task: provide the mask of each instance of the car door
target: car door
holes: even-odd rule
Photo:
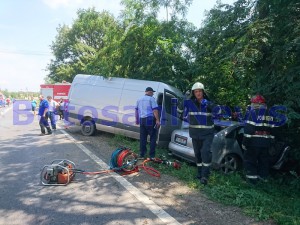
[[[160,110],[160,118],[161,126],[158,131],[158,141],[159,145],[166,146],[168,146],[169,141],[170,143],[171,135],[172,131],[180,128],[182,123],[181,116],[183,110],[182,103],[183,99],[170,90],[164,89],[164,92],[157,96],[157,100]]]

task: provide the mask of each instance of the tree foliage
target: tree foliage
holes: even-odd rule
[[[82,73],[99,74],[107,74],[110,70],[110,62],[105,61],[109,57],[111,57],[110,52],[111,47],[114,43],[120,28],[115,18],[105,11],[101,13],[95,11],[95,9],[90,9],[86,10],[78,10],[78,17],[74,22],[74,24],[70,27],[63,25],[58,28],[58,34],[55,41],[51,44],[51,49],[55,57],[55,59],[51,61],[48,67],[50,72],[49,76],[51,80],[58,81],[65,80],[71,82],[76,74]],[[101,62],[98,58],[102,58]]]

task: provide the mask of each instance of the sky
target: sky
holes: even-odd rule
[[[58,26],[64,24],[71,25],[76,18],[78,9],[85,9],[93,7],[100,12],[104,10],[108,11],[117,18],[123,8],[120,4],[120,0],[0,0],[0,90],[17,91],[31,91],[38,92],[40,89],[40,84],[44,84],[44,79],[47,75],[46,68],[53,56],[51,53],[50,46],[55,39]],[[193,0],[193,4],[190,6],[187,18],[191,22],[199,28],[205,17],[205,11],[212,9],[218,0]],[[236,0],[221,0],[222,3],[233,4]]]

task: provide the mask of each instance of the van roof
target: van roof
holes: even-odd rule
[[[107,86],[107,82],[116,84],[118,82],[118,86],[122,86],[122,88],[129,90],[136,90],[136,88],[140,89],[144,91],[146,87],[151,87],[155,90],[162,89],[167,89],[173,92],[177,95],[179,96],[183,96],[182,92],[181,92],[176,88],[170,85],[157,81],[143,80],[126,78],[114,77],[106,77],[99,75],[91,75],[79,74],[74,77],[72,84],[81,83],[81,84],[85,83],[87,84],[94,85],[103,83],[103,85]]]

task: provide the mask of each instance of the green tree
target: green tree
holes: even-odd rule
[[[252,64],[252,56],[243,58],[239,53],[244,46],[243,36],[247,33],[247,28],[251,22],[249,15],[254,5],[249,1],[240,0],[236,2],[234,6],[219,3],[214,9],[210,10],[204,22],[204,26],[200,28],[197,34],[197,45],[195,49],[197,71],[192,82],[199,81],[205,83],[210,95],[210,96],[218,102],[232,106],[235,105],[241,105],[245,106],[248,94],[249,94],[249,83],[252,75],[243,67],[251,68]]]
[[[175,86],[182,90],[186,90],[189,85],[189,81],[192,76],[193,59],[194,57],[191,48],[195,43],[194,38],[194,33],[196,28],[185,20],[180,20],[173,16],[171,21],[159,21],[157,18],[157,12],[162,7],[171,7],[174,13],[178,12],[184,18],[184,9],[187,8],[177,1],[145,1],[127,0],[121,2],[126,6],[122,16],[125,31],[122,36],[119,47],[119,59],[115,62],[119,65],[116,73],[123,77],[153,80],[166,82]],[[188,4],[192,1],[184,1]],[[176,8],[176,3],[179,4]]]
[[[105,75],[107,71],[107,68],[110,62],[105,61],[108,57],[107,52],[115,37],[111,34],[116,34],[118,29],[118,24],[114,17],[107,12],[100,13],[91,8],[86,10],[78,10],[78,18],[76,19],[71,27],[65,25],[58,27],[58,34],[55,41],[52,43],[51,48],[55,57],[55,59],[51,61],[48,67],[50,80],[57,81],[65,80],[71,82],[76,74],[82,73],[99,74]],[[100,57],[104,57],[103,61],[98,61]]]
[[[283,128],[282,134],[291,141],[295,147],[293,150],[297,158],[300,159],[299,148],[300,144],[298,140],[300,122],[300,106],[299,102],[300,90],[300,57],[299,45],[300,29],[300,5],[298,0],[277,1],[267,0],[238,0],[232,6],[219,3],[216,7],[209,12],[206,19],[203,27],[197,32],[197,47],[195,48],[197,72],[193,79],[195,81],[202,81],[207,87],[211,95],[217,102],[226,104],[230,106],[236,105],[245,106],[249,103],[249,97],[254,94],[259,93],[263,94],[266,98],[269,106],[277,104],[286,106],[288,110],[289,125]]]

